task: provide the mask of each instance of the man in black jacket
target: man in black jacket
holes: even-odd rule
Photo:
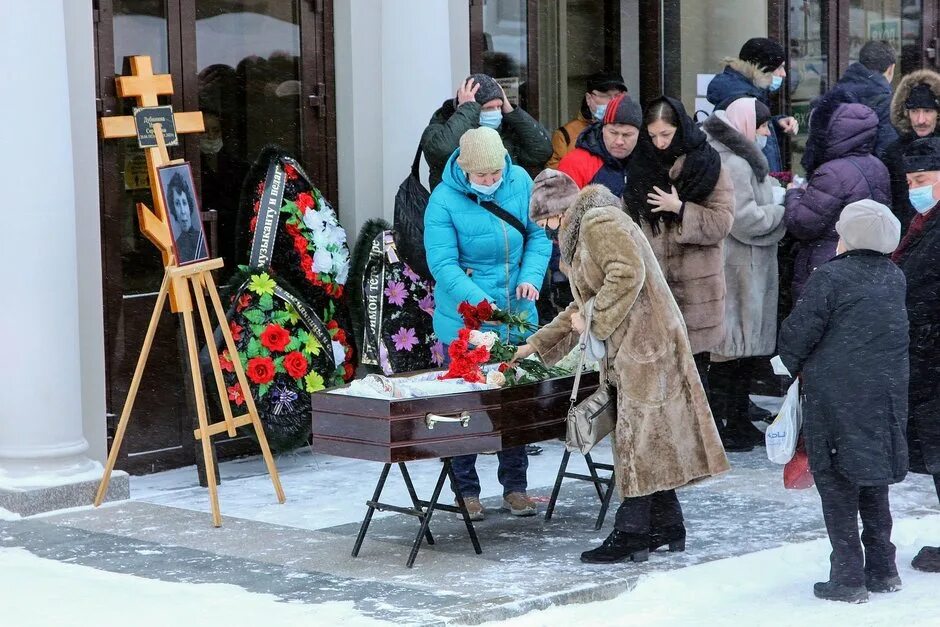
[[[881,157],[888,169],[891,177],[892,199],[892,210],[901,222],[903,235],[916,213],[908,199],[908,189],[903,157],[905,151],[916,139],[940,135],[937,122],[940,109],[940,74],[931,70],[923,69],[908,74],[901,79],[891,103],[891,121],[900,133],[900,137],[886,149]]]
[[[803,402],[803,435],[810,466],[821,500],[825,522],[832,547],[830,580],[816,584],[813,591],[818,598],[859,603],[867,600],[870,592],[892,592],[902,587],[895,561],[896,551],[890,540],[892,525],[887,485],[903,480],[908,470],[908,452],[905,438],[908,394],[908,319],[905,307],[905,282],[903,274],[887,255],[899,244],[900,224],[887,207],[868,198],[846,205],[835,227],[840,237],[836,257],[818,268],[810,277],[791,315],[782,324],[778,346],[782,362],[793,375],[801,375]],[[858,527],[859,514],[864,524],[860,542]]]
[[[940,137],[930,137],[914,141],[903,154],[909,189],[909,200],[917,214],[892,258],[904,273],[907,281],[907,309],[910,322],[910,377],[908,438],[910,454],[910,467],[912,472],[932,475],[940,499],[940,392],[937,385],[940,380],[940,208]],[[924,546],[912,562],[912,567],[929,572],[940,572],[940,547]]]

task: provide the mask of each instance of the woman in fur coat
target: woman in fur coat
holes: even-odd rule
[[[708,142],[705,133],[694,124],[680,101],[664,96],[651,102],[646,108],[640,136],[629,169],[625,208],[647,237],[685,321],[692,352],[705,388],[710,352],[722,339],[726,289],[723,262],[723,242],[730,232],[734,218],[734,192],[730,176],[722,164],[719,154]]]
[[[625,560],[645,561],[650,551],[667,544],[672,551],[685,549],[685,533],[682,511],[674,489],[690,482],[724,472],[729,468],[695,365],[681,314],[648,241],[636,223],[622,210],[620,200],[601,185],[589,185],[579,195],[574,181],[561,172],[548,170],[537,177],[530,206],[530,217],[535,221],[561,214],[559,238],[562,257],[570,281],[574,302],[517,351],[517,360],[536,352],[549,364],[554,364],[576,346],[585,323],[580,313],[589,299],[595,300],[590,332],[605,344],[609,365],[603,373],[617,389],[617,408],[615,469],[618,487],[624,499],[617,512],[615,527],[601,547],[582,553],[582,562],[607,563]]]
[[[748,419],[749,383],[754,363],[753,357],[772,356],[775,347],[777,326],[778,272],[777,245],[784,235],[782,196],[784,192],[775,179],[769,176],[767,160],[761,150],[762,139],[769,134],[770,110],[754,98],[740,98],[707,119],[703,126],[734,184],[735,216],[731,232],[724,242],[724,265],[726,284],[724,338],[713,351],[709,373],[712,406],[718,421],[725,420],[721,438],[727,450],[746,450],[763,443],[764,436]]]

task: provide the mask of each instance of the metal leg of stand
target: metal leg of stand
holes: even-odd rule
[[[407,568],[412,568],[418,552],[421,543],[428,531],[430,521],[438,502],[443,486],[445,478],[447,478],[450,467],[450,459],[448,458],[445,462],[438,479],[431,497],[430,501],[427,502],[427,508],[420,517],[421,521],[421,525],[414,542],[406,564]]]
[[[452,485],[455,493],[457,505],[465,524],[476,554],[482,554],[482,549],[475,531],[475,529],[459,489],[451,464],[451,458],[446,458],[444,462],[444,466]]]
[[[380,498],[391,467],[391,463],[386,463],[383,468],[373,496],[372,500],[367,503],[368,507],[366,515],[362,522],[352,553],[352,557],[357,557],[363,542],[375,510]]]
[[[612,495],[614,491],[615,483],[615,471],[612,471],[609,477],[609,483],[608,483],[602,499],[602,505],[595,526],[595,530],[600,530],[602,527],[607,513]]]
[[[603,503],[604,499],[604,495],[600,486],[600,479],[597,473],[595,465],[589,453],[585,453],[584,456],[587,466],[599,499]]]
[[[563,455],[554,486],[546,510],[545,519],[546,521],[551,519],[556,502],[567,467],[571,453],[566,449]]]
[[[414,507],[419,513],[424,511],[421,505],[412,482],[405,463],[403,461],[398,463],[404,481]],[[434,540],[429,528],[428,528],[425,536],[429,545],[434,545]]]

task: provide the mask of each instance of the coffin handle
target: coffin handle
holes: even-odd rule
[[[469,412],[465,411],[456,416],[444,416],[431,413],[426,414],[425,421],[428,429],[434,429],[436,423],[460,423],[462,427],[468,427],[469,425],[471,416]]]

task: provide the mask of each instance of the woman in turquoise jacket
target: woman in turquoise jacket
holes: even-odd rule
[[[434,331],[445,345],[455,340],[463,322],[456,309],[463,300],[475,304],[486,299],[499,309],[513,313],[524,313],[529,321],[537,322],[535,302],[546,271],[552,247],[542,228],[528,218],[528,209],[532,180],[523,168],[512,164],[497,132],[490,128],[482,127],[464,132],[458,148],[450,157],[444,169],[442,183],[435,188],[426,211],[424,238],[428,264],[435,281]],[[503,487],[504,507],[516,515],[535,515],[535,504],[526,494],[526,471],[528,463],[523,446],[499,452],[499,479]],[[459,490],[473,519],[482,519],[484,514],[479,501],[480,487],[475,467],[475,454],[453,458],[453,467]],[[528,334],[502,326],[483,329],[497,331],[503,340],[521,345]],[[491,202],[518,220],[526,234],[485,208],[482,202]]]

